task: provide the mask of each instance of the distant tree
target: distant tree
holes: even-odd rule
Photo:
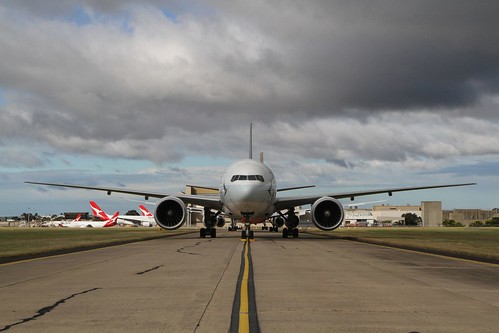
[[[422,219],[415,214],[413,213],[406,213],[401,216],[404,218],[404,224],[407,226],[418,226],[422,223]]]
[[[471,223],[470,222],[469,227],[483,227],[486,225],[481,221],[476,221]]]
[[[464,224],[460,223],[461,222],[457,222],[454,220],[447,220],[447,219],[443,221],[443,226],[446,227],[464,227]]]
[[[488,227],[499,227],[499,217],[495,217],[485,222],[485,226]]]
[[[135,210],[130,210],[124,215],[133,216],[139,216],[140,214]]]

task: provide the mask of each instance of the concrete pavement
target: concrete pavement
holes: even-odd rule
[[[257,232],[251,246],[258,319],[261,332],[496,332],[499,325],[499,266],[477,263],[341,240],[321,238],[303,234],[299,239],[281,239],[279,233]],[[134,332],[139,331],[160,332],[225,332],[229,330],[231,313],[244,243],[239,240],[239,233],[219,231],[216,239],[199,239],[193,234],[9,264],[0,265],[0,332]]]

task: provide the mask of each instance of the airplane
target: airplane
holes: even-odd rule
[[[70,221],[52,221],[42,224],[42,226],[51,227],[64,227],[71,223],[80,221],[81,217],[81,214],[78,214],[76,218],[74,220]]]
[[[118,224],[130,225],[135,226],[141,225],[142,226],[151,226],[155,224],[154,217],[143,205],[139,205],[139,207],[143,215],[144,216],[124,215],[119,215],[117,221]],[[98,216],[102,220],[109,220],[110,216],[101,209],[95,201],[89,201],[94,216]]]
[[[114,192],[142,196],[147,200],[151,198],[161,199],[156,203],[154,214],[156,223],[162,228],[168,230],[174,230],[180,228],[187,219],[187,204],[197,205],[204,207],[204,228],[200,228],[200,238],[209,235],[215,239],[217,227],[222,227],[225,223],[222,213],[227,217],[234,219],[244,219],[245,227],[241,232],[241,239],[254,239],[254,234],[250,225],[269,218],[276,212],[284,221],[283,238],[288,238],[288,234],[298,238],[298,229],[299,219],[295,212],[295,207],[311,204],[312,223],[321,230],[331,231],[339,227],[343,222],[345,215],[343,206],[338,200],[348,198],[353,201],[355,197],[386,193],[391,197],[394,192],[476,185],[476,183],[451,184],[367,190],[335,193],[298,195],[285,197],[278,195],[279,192],[309,187],[305,186],[285,188],[277,188],[275,176],[270,168],[263,162],[263,158],[255,160],[252,155],[252,124],[250,124],[249,155],[247,159],[236,161],[228,166],[222,174],[219,190],[219,195],[196,195],[180,193],[176,195],[165,193],[123,188],[103,187],[68,184],[28,181],[24,182],[29,184],[103,191],[110,195]]]
[[[107,227],[111,227],[116,225],[119,212],[116,212],[113,216],[108,219],[101,221],[79,221],[81,220],[71,222],[67,224],[61,225],[62,227],[79,228],[88,228],[93,227],[98,228]]]

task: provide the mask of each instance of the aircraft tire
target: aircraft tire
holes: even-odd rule
[[[297,238],[299,235],[299,230],[296,228],[292,230],[292,232],[293,238]]]
[[[283,230],[283,238],[288,238],[288,230],[289,229],[285,228]]]
[[[210,234],[211,238],[216,238],[216,230],[217,229],[213,228],[210,230]]]
[[[201,228],[200,231],[200,238],[205,238],[206,236],[206,230],[205,228]]]
[[[241,239],[246,239],[246,230],[243,230],[241,233]]]
[[[254,232],[255,231],[251,230],[249,232],[249,239],[254,239]]]

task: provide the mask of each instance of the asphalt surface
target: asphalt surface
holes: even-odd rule
[[[297,239],[282,239],[279,233],[255,232],[256,240],[251,243],[252,276],[259,329],[263,332],[499,332],[499,266],[437,256],[336,239],[326,239],[303,234]],[[216,239],[200,239],[193,234],[0,265],[0,332],[229,332],[245,242],[240,241],[238,232],[219,231]]]

